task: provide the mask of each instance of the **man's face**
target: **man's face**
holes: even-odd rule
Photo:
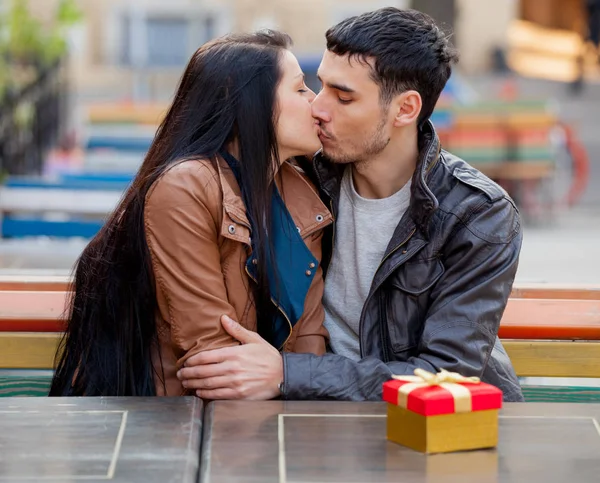
[[[312,115],[319,122],[320,128],[319,136],[323,147],[323,154],[334,162],[339,163],[363,162],[383,151],[389,142],[393,121],[390,117],[388,108],[381,105],[379,87],[370,76],[371,66],[354,58],[334,54],[326,50],[317,74],[322,85],[322,89],[312,103]]]

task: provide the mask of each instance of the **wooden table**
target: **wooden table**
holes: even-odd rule
[[[290,402],[212,402],[206,408],[200,476],[201,483],[253,482],[260,483],[340,482],[349,483],[386,482],[421,483],[596,483],[600,480],[600,404],[507,403],[501,412],[498,449],[427,456],[387,441],[385,435],[386,423],[384,403]]]
[[[192,483],[197,481],[202,419],[202,402],[196,397],[180,398],[9,398],[0,400],[0,482],[41,481],[48,483],[113,481],[111,482],[148,483],[157,482]]]

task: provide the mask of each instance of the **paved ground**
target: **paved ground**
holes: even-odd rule
[[[554,225],[546,227],[524,226],[524,238],[519,268],[517,276],[517,282],[584,284],[600,284],[600,213],[582,210],[578,210],[561,215]]]

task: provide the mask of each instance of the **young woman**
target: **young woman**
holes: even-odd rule
[[[333,220],[294,157],[313,154],[321,147],[310,107],[315,94],[306,87],[299,64],[289,49],[290,37],[272,30],[254,34],[225,36],[200,47],[188,64],[173,102],[136,177],[117,209],[78,259],[67,330],[58,355],[50,396],[186,395],[175,374],[187,358],[201,351],[238,344],[220,325],[220,317],[225,314],[256,331],[280,350],[323,354],[327,332],[322,326],[324,315],[321,300],[324,286],[320,266],[322,229]]]

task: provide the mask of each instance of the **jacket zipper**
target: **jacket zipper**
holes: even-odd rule
[[[413,228],[413,229],[404,241],[402,242],[393,249],[384,257],[379,265],[376,270],[375,273],[377,273],[381,267],[390,256],[392,255],[405,244],[409,241],[416,232],[416,228]]]
[[[392,255],[400,248],[409,241],[416,232],[416,226],[407,237],[407,238],[398,245],[392,250],[384,257],[379,265],[374,273],[377,273],[386,260]],[[438,150],[437,148],[438,153],[435,160],[428,167],[425,174],[429,173],[432,168],[436,165],[439,158],[440,149],[438,144]]]
[[[388,349],[389,345],[389,329],[387,324],[382,324],[381,331],[382,345],[382,349],[384,362],[389,362],[390,358]],[[383,294],[380,295],[379,309],[381,314],[385,314],[384,313],[386,307],[386,303]]]
[[[271,296],[271,300],[273,304],[282,315],[285,319],[289,326],[290,331],[286,339],[282,345],[279,349],[280,351],[285,345],[291,336],[292,331],[293,327],[289,318],[282,308],[281,308]],[[234,216],[230,212],[229,216],[235,221],[243,226],[244,226],[251,230],[251,227],[246,223]],[[257,285],[257,281],[250,273],[246,265],[244,265],[244,269],[248,277]]]
[[[333,256],[333,249],[335,241],[335,226],[332,230],[331,249],[331,250],[330,259]],[[330,196],[330,207],[331,213],[333,220],[334,223],[335,221],[335,217],[333,204],[333,200]],[[331,259],[329,261],[329,263],[331,263]]]
[[[361,314],[359,325],[359,345],[361,358],[365,357],[364,356],[363,352],[362,335],[364,314],[367,306],[371,299],[373,294],[369,294],[371,295],[365,300]],[[382,260],[375,272],[377,273],[386,260],[408,242],[416,232],[416,228],[414,228],[404,241],[403,241],[387,254]],[[384,330],[382,326],[382,337],[384,337],[384,342],[388,342],[387,337],[383,336]],[[387,346],[384,350],[384,354],[387,354]]]
[[[359,346],[361,359],[364,357],[362,339],[363,323],[364,315],[366,307],[370,301],[371,297],[367,297],[363,306],[359,323]],[[408,242],[416,232],[416,226],[404,241],[403,241],[387,254],[382,260],[374,273],[377,273],[386,260]],[[387,328],[382,325],[381,329],[382,337],[384,357],[388,357],[387,344],[389,341],[387,334]],[[429,173],[437,163],[439,160],[441,150],[441,146],[438,142],[436,158],[427,168],[425,174]],[[431,146],[428,150],[426,157],[427,158],[431,150]],[[380,303],[380,311],[382,310]]]

